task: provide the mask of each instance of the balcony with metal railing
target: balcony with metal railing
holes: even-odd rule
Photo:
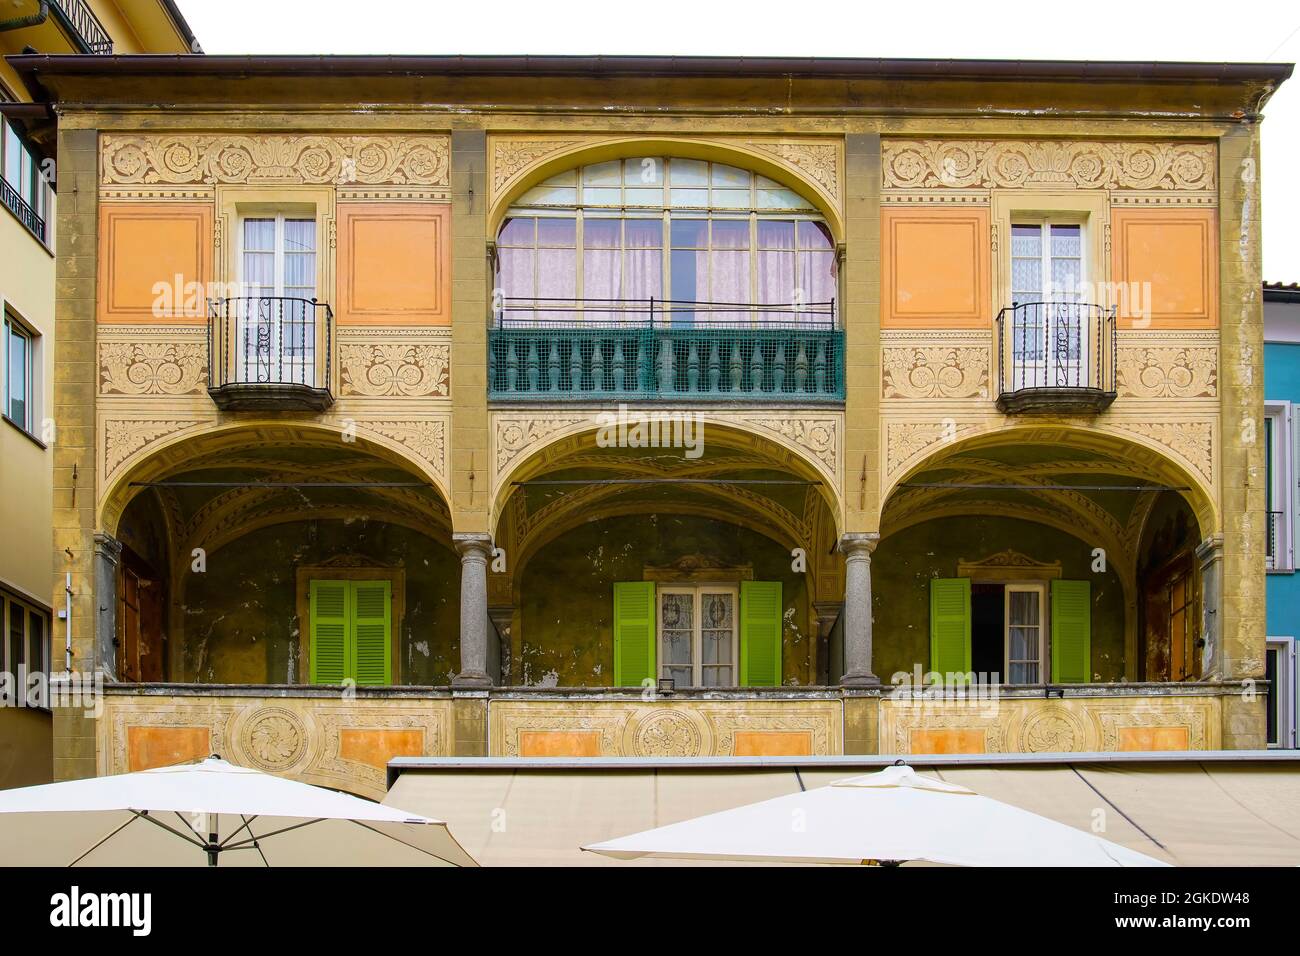
[[[1055,301],[1021,303],[1002,309],[996,319],[999,362],[997,409],[1009,414],[1040,412],[1101,412],[1116,398],[1117,325],[1115,308],[1082,302]]]
[[[11,211],[27,230],[42,242],[47,242],[45,221],[10,183],[4,176],[0,173],[0,202]]]
[[[321,411],[333,405],[331,382],[334,340],[333,315],[330,305],[311,299],[276,296],[248,296],[212,300],[209,305],[208,342],[209,370],[209,395],[222,410],[288,411]]]
[[[736,402],[835,403],[844,401],[844,332],[836,326],[835,302],[760,304],[648,299],[516,300],[503,300],[489,332],[489,398],[494,401],[572,401],[645,400]]]
[[[85,0],[50,0],[50,8],[63,27],[74,35],[86,53],[101,55],[111,55],[113,51],[113,42],[109,34]]]

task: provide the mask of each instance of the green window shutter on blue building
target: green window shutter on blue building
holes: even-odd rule
[[[930,590],[930,670],[941,674],[958,673],[967,675],[971,670],[971,583],[969,578],[931,579]]]
[[[781,582],[741,582],[740,601],[740,686],[777,686],[781,683],[783,611]]]
[[[1086,581],[1054,580],[1051,584],[1051,679],[1053,683],[1087,683],[1091,675],[1090,638],[1090,583]]]
[[[641,687],[646,679],[654,681],[656,677],[655,630],[655,582],[619,582],[614,584],[614,609],[613,622],[614,650],[614,687]]]

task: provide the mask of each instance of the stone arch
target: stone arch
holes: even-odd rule
[[[844,531],[845,511],[841,492],[842,422],[838,413],[802,420],[772,417],[774,427],[770,429],[705,413],[702,417],[706,447],[715,443],[724,449],[754,452],[764,460],[760,467],[787,471],[816,484],[820,497],[829,510],[837,537]],[[494,423],[494,452],[498,466],[490,497],[489,528],[499,529],[515,484],[555,468],[572,455],[596,449],[600,427],[594,413],[577,412],[573,416],[534,422],[497,419]],[[527,442],[527,447],[508,457],[504,449],[505,429],[518,429],[520,442]],[[652,409],[629,410],[650,413]]]
[[[110,533],[115,532],[122,515],[130,501],[145,489],[137,483],[155,480],[195,467],[195,462],[219,455],[234,454],[244,449],[278,447],[290,452],[296,449],[344,449],[343,456],[351,456],[392,465],[427,483],[435,491],[445,507],[450,508],[450,491],[442,476],[399,441],[367,430],[362,422],[354,435],[338,425],[313,421],[271,419],[235,422],[199,431],[185,428],[147,446],[122,464],[104,483],[99,497],[97,526]],[[221,467],[229,466],[223,457]]]
[[[940,469],[981,450],[1005,448],[1013,445],[1042,449],[1057,447],[1071,451],[1091,453],[1096,460],[1061,464],[1058,470],[1127,476],[1178,489],[1196,516],[1203,537],[1222,531],[1220,507],[1214,489],[1205,477],[1175,458],[1168,447],[1141,435],[1072,423],[1032,422],[980,432],[961,438],[960,426],[956,440],[936,445],[934,450],[918,457],[888,482],[882,495],[881,525],[887,525],[891,507],[896,505],[905,485],[923,472]]]
[[[495,195],[489,211],[487,229],[489,236],[495,236],[512,203],[531,187],[560,172],[576,167],[610,160],[659,155],[717,161],[751,170],[789,187],[814,204],[823,217],[836,243],[844,242],[845,231],[839,196],[807,171],[806,166],[787,159],[779,151],[767,151],[743,141],[706,139],[652,134],[603,139],[596,141],[558,141],[533,162],[523,162],[522,174],[514,173],[500,180],[503,189]],[[843,165],[841,160],[838,179],[832,180],[837,191],[842,191]],[[839,150],[839,144],[828,141],[823,146]],[[494,182],[502,171],[493,169]]]

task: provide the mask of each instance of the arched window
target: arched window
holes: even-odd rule
[[[565,171],[526,191],[510,209],[497,236],[496,278],[498,317],[503,326],[526,326],[535,323],[643,323],[724,327],[784,325],[831,327],[835,326],[836,273],[835,248],[829,229],[811,202],[779,183],[738,167],[695,159],[648,157],[605,162]]]

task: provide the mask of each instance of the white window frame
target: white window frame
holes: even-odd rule
[[[12,310],[0,302],[0,309],[3,313],[3,347],[0,351],[3,367],[0,376],[3,380],[3,417],[29,435],[34,435],[34,424],[38,419],[37,401],[39,394],[37,383],[39,366],[36,359],[40,337],[38,333],[18,317]],[[11,416],[12,382],[10,378],[10,342],[11,336],[23,339],[26,345],[25,393],[24,397],[25,421],[19,421]]]
[[[1019,257],[1015,255],[1014,230],[1018,227],[1037,226],[1040,234],[1040,265],[1039,302],[1063,301],[1086,302],[1082,291],[1089,280],[1089,225],[1086,217],[1066,214],[1023,214],[1012,213],[1011,218],[1011,233],[1007,242],[1008,282],[1007,291],[1012,308],[1016,305],[1014,286],[1014,261]],[[1055,226],[1077,226],[1079,230],[1079,289],[1071,291],[1054,290],[1052,279],[1051,228]],[[1084,320],[1080,312],[1079,381],[1085,381],[1092,372],[1091,359],[1093,350],[1091,322]],[[1049,362],[1049,356],[1045,353],[1041,363],[1026,358],[1014,357],[1018,365],[1039,367]],[[1011,355],[1015,357],[1016,337],[1014,327],[1011,336]],[[1040,316],[1046,321],[1050,321],[1050,315],[1040,310]],[[1046,339],[1051,337],[1047,330],[1042,331]]]
[[[1049,621],[1047,604],[1048,588],[1043,582],[1032,582],[1016,581],[1003,583],[1003,607],[1004,678],[1003,683],[1015,686],[1032,686],[1049,683],[1045,671],[1048,666],[1047,654]],[[1037,682],[1012,682],[1011,634],[1011,597],[1012,593],[1037,593],[1039,597],[1039,607],[1038,676]],[[1033,663],[1027,660],[1017,660],[1016,663]]]
[[[11,659],[10,649],[12,616],[16,612],[23,614],[22,661],[27,675],[37,672],[49,675],[52,651],[51,616],[45,609],[28,600],[18,597],[6,590],[0,592],[0,625],[3,629],[3,644],[0,648],[0,664],[5,672],[14,676],[14,690],[25,697],[26,683],[18,683],[17,662]],[[30,619],[33,614],[42,620],[41,659],[38,663],[38,668],[34,669],[31,662],[26,660],[31,640]]]
[[[281,298],[285,297],[285,220],[312,221],[316,247],[313,252],[313,282],[311,299],[318,297],[320,272],[319,223],[317,211],[287,212],[282,210],[252,211],[240,215],[236,246],[236,261],[241,295],[255,298],[263,296]],[[253,287],[245,273],[245,244],[246,222],[257,220],[273,220],[275,224],[271,253],[273,266],[273,284],[271,290],[252,293]],[[316,351],[320,337],[319,330],[315,328],[316,316],[315,309],[309,309],[303,317],[311,323],[311,346],[293,349],[286,346],[284,355],[275,356],[282,367],[302,368],[302,381],[314,386],[316,377]],[[249,357],[242,353],[237,357],[241,367],[241,376],[248,376]],[[283,342],[282,331],[276,327],[273,333],[275,341]],[[281,321],[282,313],[277,313],[274,320],[277,324]],[[265,254],[265,250],[256,250],[260,254]]]
[[[1295,749],[1300,743],[1297,737],[1297,726],[1300,721],[1300,708],[1297,701],[1297,667],[1296,642],[1293,637],[1267,637],[1266,649],[1278,651],[1277,685],[1269,690],[1269,707],[1278,706],[1277,742],[1267,744],[1270,749]]]
[[[1266,535],[1273,532],[1266,524],[1273,521],[1272,511],[1281,511],[1277,521],[1273,555],[1266,558],[1266,569],[1272,572],[1292,572],[1295,568],[1294,552],[1296,539],[1297,491],[1295,476],[1296,448],[1292,425],[1293,407],[1290,401],[1266,401],[1264,412],[1265,418],[1271,421],[1271,441],[1272,479],[1265,510]]]
[[[726,593],[732,596],[732,633],[731,650],[732,686],[739,684],[739,664],[740,618],[739,587],[733,583],[712,584],[708,583],[658,584],[655,592],[656,625],[655,634],[658,677],[665,678],[667,669],[684,665],[670,665],[662,660],[663,634],[662,613],[663,609],[662,594],[689,594],[693,596],[691,655],[691,687],[702,687],[703,665],[702,657],[703,641],[703,628],[701,596],[705,593]]]

